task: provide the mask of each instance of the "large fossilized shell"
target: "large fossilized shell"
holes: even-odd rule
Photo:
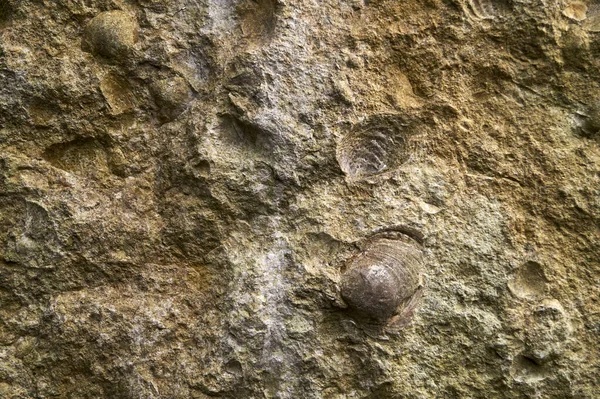
[[[420,288],[420,273],[423,263],[422,254],[417,245],[407,241],[386,239],[378,239],[370,244],[365,251],[352,259],[342,277],[341,286],[341,295],[350,308],[370,318],[380,321],[385,321],[402,311],[403,305],[407,304]]]

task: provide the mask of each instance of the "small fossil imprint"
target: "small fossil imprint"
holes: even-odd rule
[[[586,19],[587,7],[585,3],[580,1],[574,1],[567,6],[563,11],[563,15],[567,17],[576,21],[582,21]]]
[[[28,108],[28,112],[32,121],[35,126],[44,127],[50,126],[60,112],[60,108],[56,105],[46,99],[40,98],[32,100],[32,101]]]
[[[517,270],[513,279],[509,281],[508,286],[512,293],[518,297],[522,298],[539,297],[543,296],[546,290],[546,287],[548,282],[544,274],[544,271],[542,267],[539,263],[532,261],[528,261]]]
[[[522,354],[513,358],[513,363],[511,367],[511,373],[517,381],[522,381],[532,383],[540,381],[546,378],[550,375],[550,372],[532,358],[523,354]]]
[[[226,114],[221,117],[221,122],[220,126],[224,140],[241,148],[244,148],[253,152],[262,153],[271,153],[273,145],[272,138],[269,132],[246,120],[229,114]]]
[[[381,117],[376,117],[357,126],[345,137],[340,142],[337,149],[337,159],[341,169],[348,177],[358,179],[378,174],[397,167],[408,159],[407,136],[400,122],[393,118]]]
[[[134,110],[135,105],[135,99],[133,95],[132,89],[127,80],[115,74],[109,73],[104,76],[100,82],[100,89],[109,106],[110,111],[113,115],[117,115]]]
[[[83,49],[102,57],[117,60],[124,58],[130,53],[138,38],[138,26],[134,17],[128,13],[123,11],[115,10],[101,13],[94,17],[87,26],[83,42]]]
[[[473,19],[492,19],[502,14],[507,5],[501,0],[468,0],[468,7],[464,8],[467,15]]]
[[[367,319],[396,328],[400,328],[408,323],[416,306],[422,295],[422,282],[420,274],[423,267],[422,253],[417,243],[406,237],[401,239],[377,238],[369,244],[364,251],[350,260],[342,276],[341,283],[341,296],[351,309]]]

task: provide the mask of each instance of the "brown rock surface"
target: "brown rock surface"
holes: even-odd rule
[[[453,0],[173,0],[0,0],[0,398],[329,398],[600,398],[600,7],[593,1]],[[353,313],[340,292],[344,267],[382,233],[388,241],[404,235],[418,246],[422,262],[415,301],[403,294],[398,328],[373,325]]]

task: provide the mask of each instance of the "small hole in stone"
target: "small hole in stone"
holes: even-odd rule
[[[200,176],[205,178],[209,176],[210,174],[211,167],[209,162],[205,160],[201,160],[203,161],[199,161],[196,165],[195,168]]]
[[[225,364],[225,368],[227,372],[231,374],[238,375],[242,374],[243,370],[242,366],[240,362],[234,359],[229,361]]]

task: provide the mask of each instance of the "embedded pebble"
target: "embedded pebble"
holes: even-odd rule
[[[86,29],[83,46],[85,51],[89,51],[99,56],[115,60],[119,60],[127,57],[132,50],[138,38],[138,26],[134,17],[129,13],[123,11],[115,10],[100,13],[90,21]]]
[[[156,81],[150,86],[150,90],[159,109],[161,119],[166,120],[174,120],[184,111],[190,102],[192,97],[192,93],[189,85],[184,78],[178,76],[171,79],[164,79]]]

